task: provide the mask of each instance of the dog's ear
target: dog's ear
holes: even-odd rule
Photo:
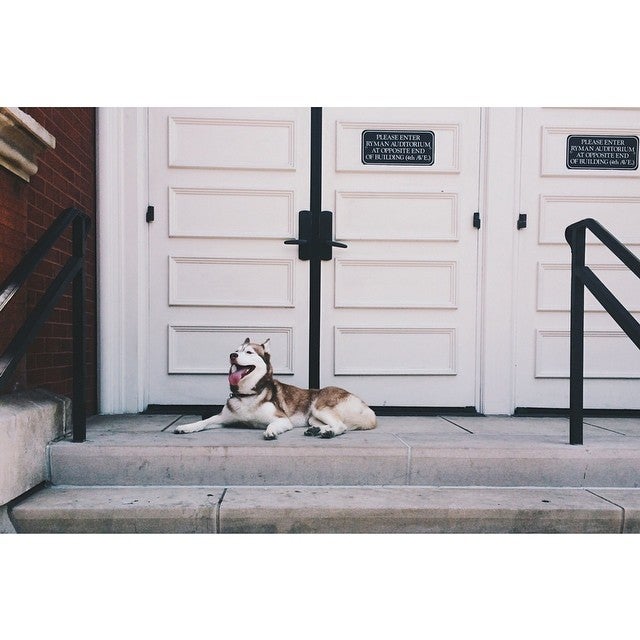
[[[250,338],[247,337],[244,342],[243,345],[243,346],[249,344],[251,342]]]
[[[265,353],[270,353],[270,339],[268,339],[260,346],[262,346]]]

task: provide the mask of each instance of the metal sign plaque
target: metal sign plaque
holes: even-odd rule
[[[362,163],[366,165],[376,165],[429,166],[434,164],[435,150],[435,137],[433,131],[397,130],[364,130],[362,134],[361,155]]]
[[[639,140],[638,136],[571,135],[567,137],[566,160],[567,169],[598,170],[636,170],[638,166],[638,154]]]

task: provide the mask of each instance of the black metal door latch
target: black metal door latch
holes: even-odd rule
[[[317,233],[314,234],[313,214],[309,211],[299,211],[299,237],[295,239],[284,240],[284,244],[291,245],[299,245],[298,256],[300,260],[321,260],[326,261],[332,259],[332,247],[348,248],[346,244],[333,240],[332,221],[333,212],[327,211],[321,211],[318,220],[317,229]]]

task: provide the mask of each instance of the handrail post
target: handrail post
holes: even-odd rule
[[[73,442],[84,442],[86,438],[86,407],[85,403],[86,385],[86,357],[85,324],[85,272],[84,265],[86,220],[84,216],[78,216],[73,222],[73,233],[72,237],[73,251],[73,257],[81,259],[81,267],[73,280],[72,289],[73,339],[73,399],[72,404]]]
[[[570,319],[570,445],[583,445],[584,357],[584,283],[582,277],[585,266],[585,250],[586,228],[582,227],[574,227],[571,231],[571,294]]]

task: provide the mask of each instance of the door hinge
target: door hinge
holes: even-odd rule
[[[154,206],[149,205],[147,208],[146,213],[146,222],[149,223],[154,221],[155,217],[154,210]]]
[[[519,214],[517,222],[517,229],[520,230],[527,227],[527,215],[525,214]]]
[[[479,229],[481,228],[481,224],[480,213],[476,211],[473,215],[473,224],[474,228]]]

